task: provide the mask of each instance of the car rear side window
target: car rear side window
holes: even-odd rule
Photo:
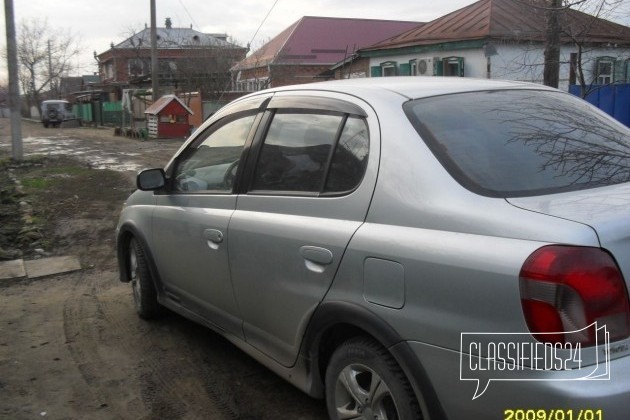
[[[360,182],[365,171],[367,160],[369,141],[367,126],[364,119],[339,113],[334,113],[277,111],[273,117],[261,149],[252,185],[252,191],[279,191],[292,193],[337,194],[353,190]]]
[[[324,192],[330,193],[348,191],[353,189],[358,185],[362,178],[367,164],[367,159],[369,147],[369,141],[367,125],[364,119],[355,117],[349,117],[346,121],[336,149],[332,159],[325,187]]]
[[[419,133],[442,164],[456,180],[469,189],[480,194],[495,197],[533,196],[621,183],[630,181],[630,130],[592,107],[580,99],[560,92],[529,90],[500,90],[447,95],[410,101],[404,107],[406,114]]]

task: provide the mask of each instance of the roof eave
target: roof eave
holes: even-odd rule
[[[371,48],[362,49],[358,51],[359,57],[374,57],[378,56],[402,54],[412,52],[422,52],[422,50],[441,50],[458,48],[463,49],[479,48],[486,42],[492,37],[481,37],[463,40],[459,39],[428,40],[420,42],[407,43],[389,47]]]

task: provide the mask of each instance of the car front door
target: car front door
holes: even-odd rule
[[[365,218],[375,182],[379,148],[378,127],[375,116],[354,103],[335,97],[324,98],[306,94],[299,96],[288,94],[276,94],[271,101],[263,118],[265,138],[258,138],[252,152],[256,165],[251,171],[246,193],[239,196],[236,210],[230,222],[230,266],[234,287],[244,322],[245,338],[249,343],[285,366],[291,366],[296,359],[302,336],[310,317],[330,286],[348,243]]]
[[[168,170],[169,185],[166,193],[157,195],[153,221],[154,258],[168,299],[173,303],[193,312],[221,329],[242,337],[241,321],[232,288],[228,263],[228,226],[236,205],[237,196],[232,191],[240,164],[245,155],[243,151],[258,116],[256,110],[228,115],[210,126],[179,153]]]

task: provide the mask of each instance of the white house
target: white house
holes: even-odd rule
[[[370,77],[384,77],[398,75],[437,76],[452,76],[517,80],[542,83],[544,62],[543,55],[547,8],[541,0],[481,0],[435,20],[366,48],[359,50],[358,57],[362,60],[369,60]],[[621,81],[630,83],[630,28],[571,9],[565,9],[558,14],[561,30],[560,45],[560,88],[566,90],[569,84],[607,84]]]

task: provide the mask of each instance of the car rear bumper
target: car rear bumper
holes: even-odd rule
[[[497,379],[497,373],[489,370],[477,370],[472,376],[469,370],[462,375],[460,363],[468,363],[468,356],[461,357],[459,352],[436,347],[416,342],[408,342],[411,348],[418,358],[431,381],[435,393],[449,420],[468,419],[508,419],[527,418],[555,420],[560,419],[598,419],[614,420],[627,418],[630,395],[630,355],[609,361],[610,378],[575,380],[575,373],[568,371],[538,371],[531,373],[523,372],[510,374],[508,379]],[[477,382],[473,377],[479,379],[480,387],[477,392]],[[486,382],[488,386],[485,392],[481,393]],[[476,392],[481,394],[474,398]]]

